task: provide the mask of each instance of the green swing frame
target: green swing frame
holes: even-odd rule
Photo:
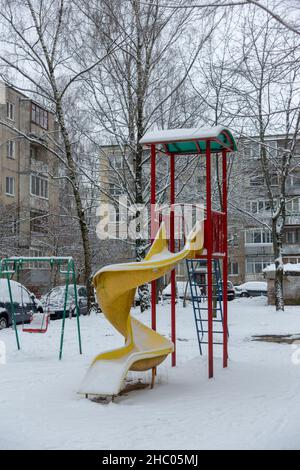
[[[59,273],[65,276],[65,294],[63,315],[60,339],[59,360],[63,359],[62,358],[64,341],[65,325],[68,298],[70,281],[71,281],[74,287],[74,296],[76,311],[77,330],[78,336],[79,353],[82,354],[82,350],[81,331],[80,326],[78,298],[76,284],[75,264],[72,257],[13,257],[0,260],[0,277],[7,279],[11,307],[11,311],[13,326],[15,333],[16,341],[18,350],[21,349],[16,319],[16,315],[14,305],[11,284],[12,277],[16,275],[18,279],[20,271],[30,263],[38,262],[49,263],[52,270],[55,265],[59,267]],[[25,269],[36,269],[28,266]]]

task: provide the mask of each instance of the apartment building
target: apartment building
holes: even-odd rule
[[[59,192],[55,181],[48,176],[57,173],[57,161],[45,146],[51,147],[47,136],[50,135],[52,139],[57,139],[57,133],[54,115],[47,109],[10,86],[0,81],[0,119],[8,123],[10,128],[0,124],[0,200],[1,230],[4,240],[0,247],[2,257],[15,255],[32,256],[44,256],[51,252],[48,240],[48,218],[57,212],[58,206]],[[43,282],[47,283],[47,272],[34,270],[26,274],[26,285],[33,286]],[[24,137],[31,136],[42,143],[40,144],[32,143]]]
[[[268,228],[271,224],[271,215],[270,204],[261,168],[260,155],[260,149],[257,136],[250,140],[244,139],[240,142],[239,151],[235,159],[236,171],[231,185],[235,185],[236,193],[232,203],[240,210],[232,210],[229,220],[229,257],[230,261],[229,268],[230,278],[234,284],[238,284],[247,281],[263,280],[263,269],[274,261],[272,239],[272,233]],[[287,180],[287,201],[286,210],[287,214],[284,235],[284,244],[283,248],[284,262],[295,263],[300,262],[300,169],[298,164],[300,157],[300,140],[298,154],[293,164],[293,168]],[[272,190],[275,197],[279,195],[279,179],[276,169],[281,158],[281,153],[284,146],[284,136],[277,135],[268,137],[266,141],[268,156],[274,163],[274,175],[272,175]]]

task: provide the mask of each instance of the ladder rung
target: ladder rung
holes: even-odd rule
[[[215,342],[212,343],[215,345],[223,346],[223,343]],[[208,344],[208,342],[206,341],[201,341],[201,344]]]
[[[201,310],[208,311],[208,307],[198,307],[198,310]],[[216,308],[211,309],[215,312],[217,311],[221,311],[223,310],[218,307]]]
[[[208,319],[203,319],[199,318],[201,319],[196,318],[197,321],[200,322],[208,322]],[[213,323],[223,323],[223,321],[218,319],[213,319]]]
[[[217,331],[213,330],[213,333],[219,334],[223,334],[223,331]],[[197,330],[200,331],[203,333],[208,333],[208,330]]]
[[[207,277],[199,278],[199,274],[207,275],[207,269],[201,272],[200,269],[207,267],[207,260],[192,260],[186,260],[189,279],[190,289],[195,319],[197,335],[199,346],[201,356],[202,354],[201,344],[208,344],[208,330],[204,330],[203,327],[208,328],[208,324],[209,320],[206,313],[209,310],[208,305],[208,288]],[[212,318],[213,324],[215,328],[220,328],[220,331],[212,331],[213,335],[223,335],[223,303],[221,299],[222,297],[224,283],[221,276],[220,261],[216,259],[212,259],[212,272],[213,276],[212,283],[212,301],[214,302],[211,308],[215,318]],[[219,341],[213,339],[213,344],[222,346],[221,338],[218,336]],[[205,318],[202,318],[201,313],[205,312]],[[216,325],[220,323],[220,327]],[[198,282],[202,280],[205,282]],[[205,337],[207,340],[203,341]]]

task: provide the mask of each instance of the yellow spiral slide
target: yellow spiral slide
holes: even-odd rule
[[[141,262],[136,262],[112,265],[103,268],[95,275],[93,280],[96,291],[98,301],[102,311],[108,320],[125,339],[125,346],[99,354],[93,361],[80,387],[79,393],[84,395],[115,396],[121,391],[124,380],[128,371],[145,371],[153,368],[160,364],[174,349],[173,343],[169,340],[131,316],[130,312],[135,296],[136,288],[142,284],[156,280],[175,268],[180,261],[187,258],[193,258],[197,254],[201,254],[204,242],[204,222],[198,222],[188,237],[183,250],[177,253],[171,253],[168,248],[168,243],[165,226],[162,224],[152,245],[145,259]]]

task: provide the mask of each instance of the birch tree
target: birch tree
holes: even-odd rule
[[[262,177],[264,182],[271,210],[271,217],[270,228],[272,232],[274,257],[276,270],[275,283],[275,302],[277,310],[284,310],[283,287],[283,236],[285,227],[287,195],[286,188],[287,182],[296,153],[296,145],[300,130],[299,75],[300,66],[299,53],[300,42],[279,26],[275,28],[269,16],[260,14],[253,10],[243,23],[242,55],[236,62],[236,71],[242,79],[243,89],[236,90],[244,104],[243,111],[247,127],[258,137],[257,144],[260,166],[256,171],[257,176]],[[267,136],[274,134],[283,134],[284,145],[279,149],[268,142]]]
[[[104,60],[103,56],[92,55],[88,57],[84,66],[78,67],[77,55],[84,54],[85,45],[75,33],[80,23],[80,12],[71,0],[55,0],[51,2],[45,2],[41,0],[1,0],[0,4],[1,32],[1,45],[0,62],[2,74],[15,88],[35,96],[54,112],[59,126],[59,145],[53,141],[53,136],[43,135],[62,157],[66,164],[66,179],[71,186],[74,196],[84,255],[84,276],[87,287],[90,306],[93,295],[93,289],[91,285],[91,249],[86,217],[80,192],[78,170],[74,156],[68,121],[68,95],[72,90],[85,75]],[[107,47],[107,53],[117,45],[110,42]]]
[[[88,34],[94,37],[93,47],[97,50],[107,43],[107,38],[119,36],[128,38],[127,44],[111,54],[103,67],[93,69],[85,83],[86,95],[90,103],[89,112],[94,118],[99,128],[103,130],[101,134],[102,140],[119,145],[123,158],[125,172],[119,171],[118,184],[128,196],[130,201],[138,207],[149,203],[149,155],[145,155],[139,141],[147,130],[157,126],[161,127],[175,125],[179,127],[193,123],[197,114],[190,95],[190,113],[184,111],[188,104],[182,99],[185,82],[194,65],[199,52],[216,27],[213,22],[206,21],[201,34],[197,29],[197,39],[194,41],[195,34],[194,15],[190,12],[178,13],[174,11],[167,13],[161,8],[159,2],[148,5],[139,0],[121,1],[103,1],[92,0],[88,5],[84,2],[80,2],[82,10],[92,25]],[[142,228],[137,222],[136,259],[142,260],[149,242],[142,237]],[[139,289],[142,311],[150,306],[147,286],[143,286]],[[134,217],[139,218],[138,208]]]

